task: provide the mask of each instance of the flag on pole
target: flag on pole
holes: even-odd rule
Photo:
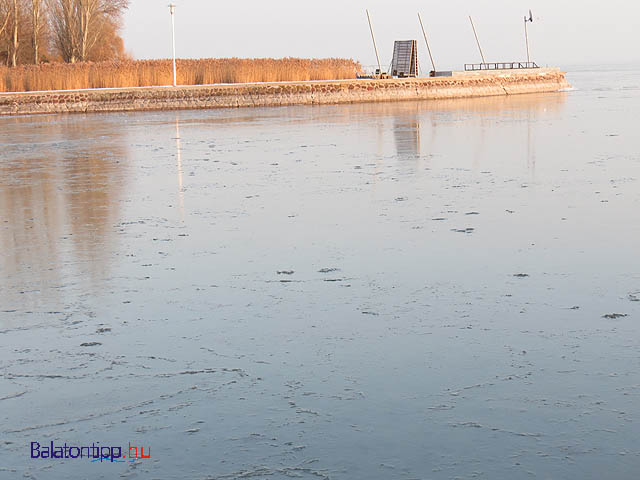
[[[525,16],[525,22],[532,22],[534,21],[531,10],[529,10],[529,17]]]

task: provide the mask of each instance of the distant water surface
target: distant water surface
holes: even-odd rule
[[[0,118],[0,436],[2,456],[0,478],[65,479],[69,478],[220,479],[255,478],[394,479],[577,479],[636,479],[640,468],[640,136],[640,70],[577,70],[568,76],[575,89],[564,93],[441,101],[282,108]],[[151,447],[151,458],[127,463],[29,459],[32,442]]]

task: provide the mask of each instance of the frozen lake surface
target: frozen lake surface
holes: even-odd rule
[[[44,479],[93,478],[190,479],[282,478],[357,479],[636,479],[640,468],[640,135],[640,71],[624,70],[570,73],[574,92],[450,101],[232,110],[0,118],[0,478]],[[45,444],[140,446],[151,449],[151,458],[122,463],[30,458],[30,442]]]

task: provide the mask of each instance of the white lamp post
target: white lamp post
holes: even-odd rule
[[[174,16],[175,4],[169,4],[170,14],[171,14],[172,30],[172,42],[173,64],[173,84],[174,88],[177,84],[176,67],[176,59],[175,36],[175,27]]]
[[[529,44],[528,35],[527,24],[528,22],[532,22],[534,21],[531,10],[529,10],[529,17],[525,16],[524,19],[525,35],[527,54],[527,64],[531,63],[530,62],[530,55]],[[529,65],[527,65],[527,68],[529,68]]]

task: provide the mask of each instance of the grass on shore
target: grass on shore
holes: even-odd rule
[[[70,64],[59,63],[35,65],[25,65],[12,68],[0,65],[0,92],[8,92],[102,88],[172,85],[172,60],[129,60],[117,62],[82,63]],[[231,58],[227,59],[209,59],[177,60],[177,84],[182,85],[200,85],[204,84],[291,81],[328,80],[355,78],[356,74],[361,68],[359,63],[349,59],[304,59],[294,58],[272,59],[248,59]]]

